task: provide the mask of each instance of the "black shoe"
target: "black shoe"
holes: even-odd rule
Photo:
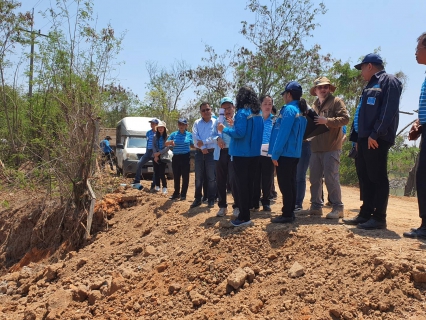
[[[263,207],[263,211],[270,212],[272,211],[270,205],[264,205]]]
[[[295,217],[293,216],[289,217],[285,217],[281,215],[281,216],[276,217],[271,219],[271,222],[274,223],[293,223],[295,221]]]
[[[343,218],[342,220],[344,224],[351,225],[357,225],[361,223],[364,223],[370,220],[369,218],[363,217],[359,215],[354,218]]]
[[[194,208],[200,206],[202,204],[201,200],[197,199],[195,199],[191,205],[190,208]]]
[[[204,204],[208,202],[208,199],[206,198],[202,198],[202,203],[204,203]]]
[[[186,200],[186,196],[181,196],[180,199],[180,201],[185,201]]]
[[[381,229],[386,229],[387,226],[386,221],[380,221],[376,220],[373,218],[372,218],[367,221],[368,222],[361,223],[357,225],[357,228],[362,229],[368,230]]]
[[[418,239],[416,238],[422,239],[426,239],[426,229],[419,228],[417,229],[411,229],[411,231],[403,233],[403,236],[409,238],[413,238]]]
[[[208,200],[208,206],[209,208],[213,208],[215,203],[215,201],[213,200]]]
[[[174,200],[179,199],[180,195],[179,194],[177,195],[173,194],[170,198],[169,196],[169,200]]]

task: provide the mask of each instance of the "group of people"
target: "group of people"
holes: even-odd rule
[[[195,147],[195,196],[190,208],[201,206],[203,198],[207,200],[208,207],[213,208],[218,197],[218,216],[225,216],[228,212],[227,193],[229,188],[234,199],[232,224],[237,227],[252,224],[250,213],[260,210],[260,202],[264,211],[271,211],[270,202],[275,172],[283,200],[282,214],[270,220],[274,223],[292,223],[295,219],[295,213],[302,212],[312,215],[322,215],[324,203],[323,184],[327,187],[329,201],[332,208],[325,218],[334,219],[344,218],[344,210],[339,179],[339,166],[343,143],[346,137],[346,126],[349,122],[349,115],[343,100],[333,95],[336,88],[325,76],[316,79],[309,93],[316,98],[311,108],[302,97],[303,91],[301,85],[295,81],[288,82],[281,94],[285,104],[275,116],[272,112],[274,105],[272,97],[268,95],[259,98],[251,87],[245,86],[238,91],[235,103],[230,97],[224,97],[219,104],[224,113],[218,117],[214,116],[209,103],[203,101],[199,108],[201,117],[194,122],[191,133],[187,131],[188,121],[182,118],[177,121],[179,129],[168,136],[165,124],[156,119],[151,120],[153,133],[147,133],[148,142],[147,153],[141,159],[140,164],[153,157],[154,165],[155,185],[158,191],[161,178],[163,185],[163,193],[168,192],[161,155],[173,148],[174,191],[170,200],[185,200],[189,183],[190,147]],[[343,219],[344,223],[366,230],[387,228],[386,215],[389,191],[389,183],[387,171],[387,160],[389,148],[394,144],[399,121],[399,105],[403,84],[393,75],[386,73],[382,58],[374,53],[365,56],[361,63],[356,65],[367,84],[361,94],[351,127],[350,138],[357,152],[355,164],[360,186],[362,204],[359,214],[354,218]],[[425,147],[422,139],[419,167],[416,175],[420,216],[422,220],[420,228],[404,233],[407,238],[426,238]],[[420,96],[419,117],[412,130],[419,130],[426,122],[426,79]],[[426,65],[426,32],[418,38],[416,53],[418,63]],[[306,139],[305,131],[310,119],[316,125],[321,125],[328,128],[319,134]],[[306,186],[306,174],[309,167],[311,205],[306,211],[302,207]],[[139,169],[134,182],[138,182],[140,174]]]

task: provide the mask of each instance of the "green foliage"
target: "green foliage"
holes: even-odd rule
[[[319,44],[307,49],[304,43],[307,38],[311,37],[314,29],[318,26],[314,21],[317,16],[326,12],[323,2],[316,7],[308,0],[286,0],[282,1],[270,0],[268,5],[262,4],[260,0],[250,0],[246,8],[255,14],[255,22],[242,21],[241,34],[250,42],[250,47],[243,47],[239,48],[234,62],[237,87],[247,84],[253,86],[259,95],[270,94],[277,96],[282,90],[288,81],[295,80],[306,86],[311,82],[313,77],[320,75],[327,67],[330,60],[329,56],[323,56],[319,55],[320,48]]]

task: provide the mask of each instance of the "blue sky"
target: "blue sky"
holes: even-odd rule
[[[242,20],[252,21],[253,17],[249,11],[245,10],[246,0],[164,0],[160,1],[148,0],[94,0],[94,11],[98,19],[98,28],[104,27],[109,21],[117,33],[126,32],[122,51],[117,60],[125,63],[118,66],[111,76],[118,78],[124,87],[128,87],[142,98],[146,91],[145,86],[149,79],[145,66],[146,61],[156,61],[159,66],[168,67],[177,59],[183,59],[194,68],[201,63],[201,58],[206,56],[204,49],[206,44],[213,46],[218,54],[237,46],[248,44],[239,32]],[[426,0],[374,0],[324,0],[327,10],[326,15],[319,15],[316,20],[321,26],[314,31],[314,36],[308,40],[309,44],[319,43],[323,53],[329,53],[335,58],[350,62],[353,66],[360,57],[380,47],[382,56],[387,62],[386,72],[393,73],[401,70],[409,77],[401,103],[401,110],[410,111],[417,109],[420,88],[425,76],[425,66],[417,64],[414,56],[417,36],[426,31]],[[57,3],[56,0],[23,0],[21,9],[30,11],[35,5],[35,29],[47,34],[51,24],[40,16],[37,12]],[[400,127],[416,117],[402,115],[400,121]],[[66,0],[71,6],[74,1]],[[312,0],[315,4],[321,1]],[[183,107],[185,100],[181,102]]]

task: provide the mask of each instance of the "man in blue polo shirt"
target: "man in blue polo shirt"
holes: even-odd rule
[[[209,103],[203,102],[200,107],[201,118],[195,121],[193,125],[192,133],[195,149],[196,147],[195,160],[195,198],[190,208],[193,208],[201,205],[203,182],[206,178],[208,182],[207,198],[208,196],[208,207],[213,208],[216,195],[216,179],[215,164],[213,155],[216,143],[217,136],[214,136],[214,130],[216,126],[216,119],[212,115],[212,111]]]
[[[153,155],[152,145],[156,127],[159,123],[158,119],[155,118],[149,121],[151,125],[151,130],[150,130],[146,132],[147,144],[146,149],[146,153],[139,159],[136,173],[135,178],[133,183],[136,184],[136,183],[140,183],[142,168],[146,163],[152,159]]]
[[[394,144],[399,121],[399,106],[402,89],[402,83],[394,76],[385,72],[382,59],[379,55],[372,53],[365,56],[361,63],[356,65],[356,69],[361,70],[362,77],[368,82],[362,93],[358,107],[356,111],[351,131],[350,140],[357,143],[358,156],[357,163],[357,170],[363,185],[363,202],[358,216],[352,219],[343,219],[344,224],[356,225],[361,229],[383,229],[387,228],[386,215],[389,193],[389,184],[387,168],[388,149]]]
[[[411,130],[418,132],[421,124],[421,136],[419,160],[416,175],[416,185],[419,211],[419,215],[421,219],[421,224],[419,228],[403,233],[404,237],[426,239],[426,161],[426,89],[426,77],[421,88],[419,103],[418,119],[414,124]],[[426,31],[417,40],[417,45],[415,54],[418,64],[426,65]]]
[[[231,137],[228,135],[217,132],[217,128],[216,126],[214,133],[217,137],[217,145],[214,154],[214,158],[216,165],[216,173],[217,191],[219,200],[218,202],[219,210],[216,216],[221,217],[227,215],[227,183],[230,182],[231,186],[231,191],[233,190],[234,178],[234,174],[233,167],[229,153],[229,148]],[[235,109],[232,98],[227,97],[221,98],[220,105],[225,111],[223,122],[224,126],[232,128]],[[239,211],[236,206],[234,208],[235,212]]]

